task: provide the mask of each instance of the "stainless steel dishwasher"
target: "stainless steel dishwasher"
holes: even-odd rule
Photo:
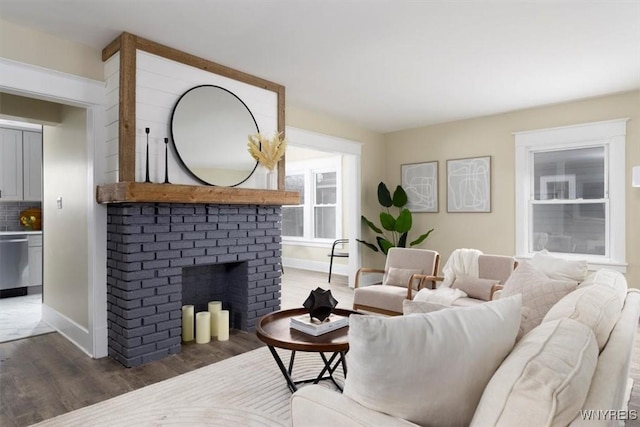
[[[28,238],[26,234],[10,234],[8,235],[0,235],[0,297],[5,297],[22,295],[26,295],[27,288],[29,280],[28,273]]]

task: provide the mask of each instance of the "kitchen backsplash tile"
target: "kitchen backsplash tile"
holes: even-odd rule
[[[0,202],[0,231],[23,231],[24,227],[20,224],[19,217],[21,211],[30,208],[41,208],[41,203],[37,202]]]

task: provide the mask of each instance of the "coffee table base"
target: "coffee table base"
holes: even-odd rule
[[[346,378],[347,372],[345,357],[346,352],[334,352],[329,358],[322,352],[318,352],[322,359],[324,364],[324,366],[319,375],[315,378],[294,381],[291,376],[292,374],[296,351],[291,350],[291,356],[288,369],[285,366],[274,347],[269,345],[268,347],[272,355],[283,375],[287,383],[288,388],[293,392],[297,391],[297,384],[310,383],[316,384],[322,380],[331,380],[338,389],[342,392],[342,387],[337,383],[333,375],[337,368],[341,365],[342,367],[345,378]]]

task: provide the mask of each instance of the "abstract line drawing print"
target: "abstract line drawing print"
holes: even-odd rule
[[[490,193],[491,185],[490,178],[491,156],[486,157],[472,158],[447,161],[447,185],[448,191],[447,202],[447,208],[448,212],[491,212],[490,199]]]
[[[408,203],[406,207],[413,212],[438,212],[438,161],[424,163],[408,164],[401,165],[402,185],[408,197]]]

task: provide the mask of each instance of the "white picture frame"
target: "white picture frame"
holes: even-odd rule
[[[408,197],[408,202],[406,206],[411,212],[438,212],[438,161],[433,161],[429,162],[404,164],[401,165],[401,183]]]
[[[491,212],[491,156],[447,160],[447,212],[453,213],[462,212],[469,212],[486,213]]]

